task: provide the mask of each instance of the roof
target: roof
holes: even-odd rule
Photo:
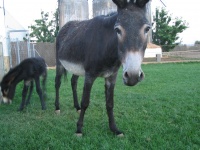
[[[147,46],[147,48],[162,48],[160,46],[152,43],[148,43]]]
[[[5,25],[8,31],[9,30],[25,30],[25,28],[11,15],[6,9],[5,11]]]

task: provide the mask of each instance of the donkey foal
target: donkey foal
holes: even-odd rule
[[[12,100],[14,96],[16,87],[18,83],[24,80],[24,85],[22,93],[22,100],[21,104],[19,108],[19,111],[22,111],[24,108],[24,106],[29,104],[33,89],[33,80],[35,80],[36,88],[36,90],[40,98],[41,103],[42,107],[42,110],[46,109],[44,98],[45,91],[45,87],[47,74],[46,64],[43,58],[39,57],[37,58],[29,58],[24,60],[18,65],[10,70],[3,78],[0,84],[3,100],[4,103],[12,103]],[[44,77],[43,78],[42,83],[42,88],[41,90],[40,83],[40,76]],[[29,94],[27,99],[26,101],[26,96],[28,92],[28,88],[29,90]],[[30,86],[30,90],[29,88]],[[43,93],[42,91],[43,89]]]

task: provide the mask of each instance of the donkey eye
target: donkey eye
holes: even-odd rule
[[[5,89],[3,93],[6,95],[8,94],[9,90],[10,89]]]
[[[121,34],[121,30],[117,27],[114,28],[114,29],[117,33],[118,34],[120,35]]]
[[[145,33],[149,33],[147,32],[152,28],[149,26],[148,25],[145,29]]]

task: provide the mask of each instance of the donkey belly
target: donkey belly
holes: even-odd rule
[[[78,64],[64,60],[60,60],[61,64],[63,65],[66,70],[73,74],[80,76],[84,76],[85,74],[85,70],[82,64]]]

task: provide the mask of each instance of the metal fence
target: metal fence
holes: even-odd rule
[[[44,58],[46,62],[47,66],[55,66],[55,44],[53,43],[32,43],[20,41],[10,42],[10,67],[14,67],[20,63],[23,60],[30,57],[39,57],[39,56]]]
[[[34,45],[28,42],[26,42],[15,40],[17,41],[14,41],[10,42],[10,47],[9,45],[10,53],[10,67],[15,67],[17,65],[23,60],[30,57],[34,57],[36,56],[34,48]]]

